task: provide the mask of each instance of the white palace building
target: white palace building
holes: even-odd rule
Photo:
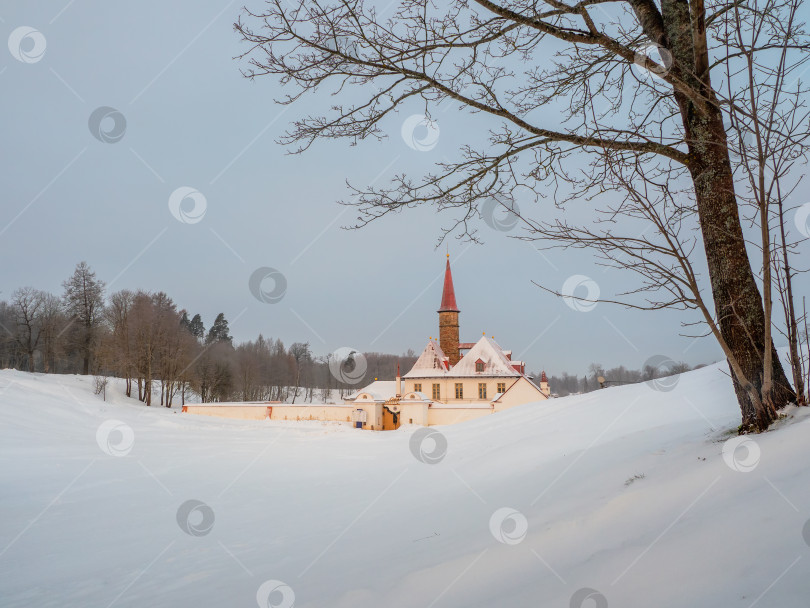
[[[459,315],[448,255],[439,318],[439,342],[430,339],[410,371],[400,377],[399,370],[395,381],[376,381],[347,397],[342,404],[287,404],[266,402],[191,404],[183,406],[183,413],[250,419],[331,421],[371,430],[394,430],[404,423],[428,426],[451,424],[485,416],[519,405],[549,399],[549,390],[545,372],[538,386],[525,374],[525,363],[512,359],[511,352],[500,347],[493,338],[483,335],[476,343],[464,343],[459,340]]]

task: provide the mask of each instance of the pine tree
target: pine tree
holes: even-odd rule
[[[224,342],[228,344],[232,344],[232,336],[229,335],[229,328],[228,323],[223,313],[219,313],[209,331],[206,340],[206,344],[208,344]]]
[[[195,314],[191,320],[189,324],[189,330],[192,335],[198,339],[201,343],[205,337],[205,328],[200,314]]]

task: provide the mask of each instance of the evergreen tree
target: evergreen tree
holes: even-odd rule
[[[202,320],[200,314],[195,314],[191,320],[189,324],[189,330],[191,334],[195,337],[201,342],[205,337],[205,328]]]
[[[209,331],[206,340],[206,344],[219,343],[223,342],[228,344],[232,344],[232,336],[229,335],[229,328],[228,323],[223,313],[219,313]]]

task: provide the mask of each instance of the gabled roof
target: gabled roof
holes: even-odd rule
[[[435,340],[431,339],[428,343],[410,371],[403,376],[403,378],[441,376],[447,375],[447,364],[448,358],[443,352],[440,346]]]
[[[550,396],[543,392],[529,377],[524,375],[522,379],[519,379],[515,382],[507,389],[505,393],[499,393],[492,399],[492,403],[496,402],[503,398],[508,392],[520,384],[523,379],[544,398],[548,399]]]
[[[503,350],[493,339],[483,335],[479,340],[450,371],[451,376],[485,376],[518,377],[523,375],[512,367],[513,362],[508,359]],[[484,372],[476,372],[476,363],[479,359],[485,363]]]

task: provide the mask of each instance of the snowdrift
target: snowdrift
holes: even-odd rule
[[[733,436],[740,417],[724,365],[714,365],[651,385],[633,385],[523,406],[462,425],[376,433],[317,423],[253,422],[195,417],[126,399],[117,384],[108,390],[108,402],[93,394],[91,377],[37,375],[7,370],[0,372],[0,603],[4,606],[112,606],[439,607],[544,606],[566,608],[807,606],[810,602],[810,477],[807,411],[794,409],[770,432],[749,439]]]

